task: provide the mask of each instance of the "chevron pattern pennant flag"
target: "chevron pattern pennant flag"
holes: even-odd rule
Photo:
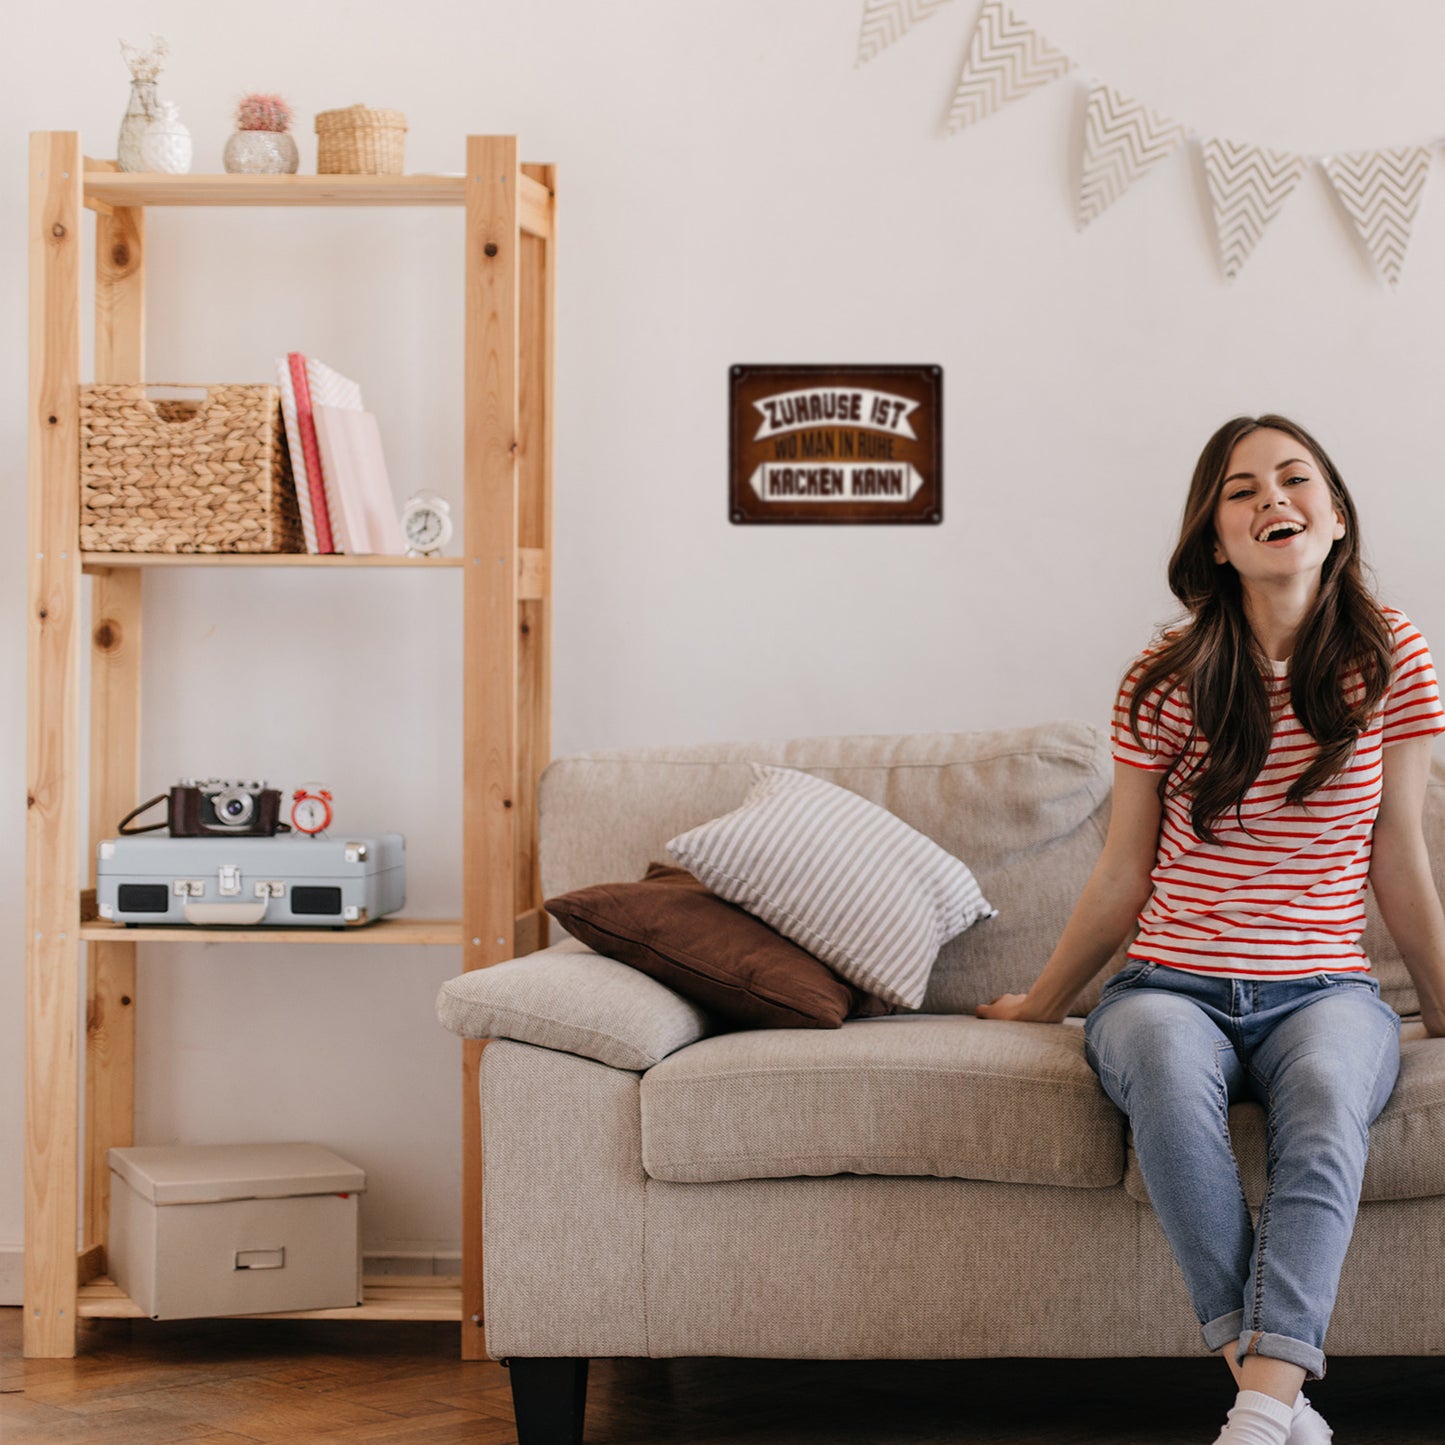
[[[1248,144],[1210,138],[1203,141],[1203,158],[1217,232],[1222,265],[1227,279],[1232,280],[1306,171],[1304,158]]]
[[[940,8],[948,0],[865,0],[860,33],[858,58],[855,64],[860,65],[873,58],[905,33],[916,23]]]
[[[1340,199],[1353,221],[1383,278],[1392,288],[1397,284],[1427,178],[1430,161],[1430,148],[1419,146],[1321,158],[1321,164]]]
[[[1073,65],[1069,58],[1050,44],[1026,22],[1019,21],[1001,0],[985,0],[950,108],[946,129],[951,133],[980,120],[1010,102],[1064,75]]]
[[[1163,117],[1105,83],[1096,82],[1091,86],[1085,125],[1085,142],[1079,203],[1079,225],[1081,229],[1111,205],[1136,180],[1174,152],[1189,133],[1183,125]]]

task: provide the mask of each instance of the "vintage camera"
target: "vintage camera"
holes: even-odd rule
[[[172,837],[225,836],[268,836],[290,831],[289,825],[280,822],[281,793],[262,782],[182,779],[166,794],[156,795],[122,820],[117,831],[127,835],[167,828]],[[139,827],[131,825],[136,817],[163,802],[167,805],[167,821]]]
[[[172,837],[211,834],[270,836],[278,832],[281,796],[279,790],[267,788],[264,782],[182,779],[169,793],[169,826]]]

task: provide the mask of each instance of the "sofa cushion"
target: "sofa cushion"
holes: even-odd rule
[[[643,1071],[671,1052],[702,1037],[710,1028],[709,1016],[694,1003],[629,966],[597,954],[571,939],[528,956],[469,971],[442,984],[436,1004],[440,1024],[465,1038],[507,1038],[558,1051],[580,1055],[621,1070]]]
[[[755,765],[753,785],[739,808],[670,840],[667,850],[718,895],[747,909],[867,992],[911,1010],[922,1005],[929,975],[942,945],[978,921],[996,915],[966,864],[893,814],[848,789],[800,770]]]
[[[1402,1025],[1400,1072],[1389,1102],[1371,1127],[1369,1150],[1360,1198],[1365,1203],[1445,1196],[1445,1041],[1426,1038],[1423,1024],[1417,1020]],[[1239,1102],[1229,1109],[1229,1129],[1248,1203],[1257,1210],[1263,1198],[1266,1176],[1266,1114],[1259,1102]],[[1143,1204],[1150,1201],[1130,1135],[1124,1184],[1130,1195]]]
[[[987,1021],[970,1017],[896,1016],[847,1023],[838,1031],[800,1033],[766,1030],[706,1038],[669,1057],[643,1075],[641,1094],[644,1169],[654,1179],[685,1183],[843,1174],[912,1175],[1099,1188],[1118,1184],[1123,1172],[1124,1125],[1085,1060],[1080,1026]]]
[[[719,897],[686,870],[654,862],[638,883],[599,884],[546,900],[546,908],[572,935],[603,955],[632,966],[730,1022],[757,1027],[838,1027],[849,1014],[869,1015],[890,1012],[890,1006],[852,986],[809,953],[742,908]]]

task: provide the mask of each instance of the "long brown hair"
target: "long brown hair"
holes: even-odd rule
[[[1167,570],[1170,588],[1191,615],[1185,625],[1165,635],[1144,662],[1129,705],[1129,727],[1142,748],[1140,715],[1147,698],[1156,723],[1164,702],[1180,687],[1187,693],[1193,725],[1185,748],[1160,780],[1160,795],[1188,793],[1194,831],[1202,840],[1218,843],[1213,827],[1231,808],[1242,827],[1242,800],[1266,763],[1273,730],[1264,677],[1269,665],[1245,615],[1241,582],[1233,566],[1214,561],[1214,514],[1233,448],[1242,438],[1263,427],[1284,432],[1302,444],[1321,468],[1346,529],[1324,561],[1318,595],[1296,638],[1290,669],[1290,700],[1299,722],[1320,746],[1318,755],[1287,792],[1287,802],[1298,804],[1342,771],[1389,685],[1392,654],[1391,630],[1363,579],[1356,510],[1338,471],[1318,443],[1301,426],[1276,414],[1231,419],[1212,436],[1198,459],[1185,506],[1180,536]],[[1352,706],[1345,698],[1342,679],[1350,668],[1360,669],[1364,691]],[[1186,770],[1185,760],[1196,737],[1208,741],[1207,751]]]

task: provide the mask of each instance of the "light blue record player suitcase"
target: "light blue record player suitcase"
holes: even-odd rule
[[[243,835],[180,837],[161,833],[102,840],[97,849],[97,907],[100,918],[131,925],[350,927],[365,924],[402,908],[405,902],[405,840],[401,834],[339,835],[335,838]]]

